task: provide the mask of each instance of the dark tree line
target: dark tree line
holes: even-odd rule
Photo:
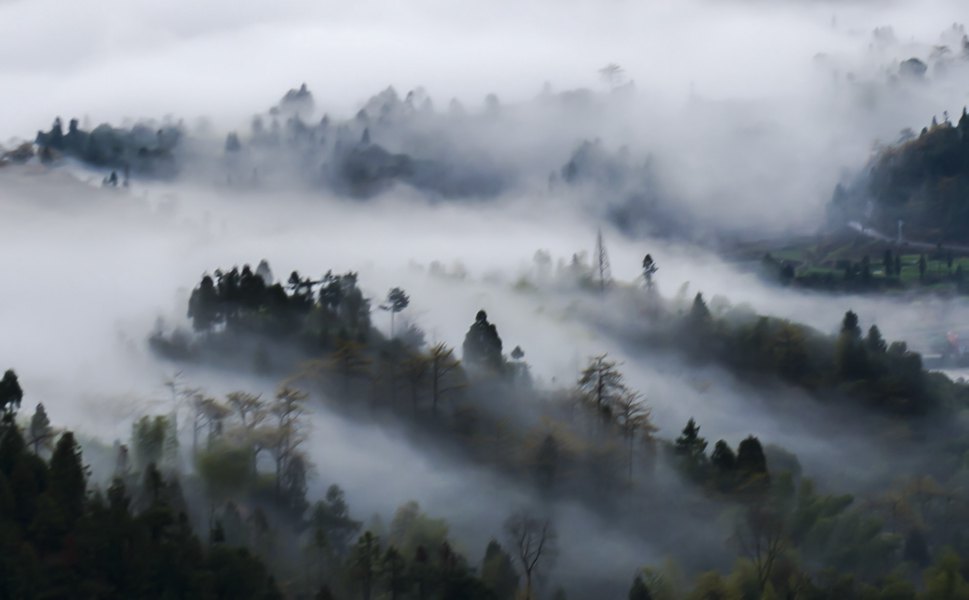
[[[966,391],[943,375],[926,371],[923,367],[921,355],[908,349],[905,342],[886,342],[875,325],[863,336],[856,313],[849,311],[845,314],[839,333],[831,337],[794,322],[750,314],[729,313],[721,317],[713,317],[702,296],[698,293],[690,310],[676,322],[649,335],[655,340],[701,360],[714,360],[734,370],[759,378],[772,377],[781,379],[820,397],[848,400],[889,413],[904,415],[926,414],[938,409],[960,406]]]
[[[266,279],[272,279],[268,267],[261,273],[246,265],[241,270],[236,267],[226,271],[216,270],[213,275],[206,274],[191,294],[188,311],[194,330],[201,332],[224,331],[256,333],[278,338],[299,334],[315,335],[325,346],[331,338],[364,340],[371,335],[370,304],[358,287],[356,273],[335,274],[329,271],[319,279],[304,277],[294,270],[285,283],[267,283]]]
[[[735,452],[725,440],[718,440],[708,456],[706,452],[708,445],[708,441],[699,435],[700,428],[694,419],[690,418],[681,433],[674,442],[673,450],[686,474],[723,492],[732,493],[762,493],[768,488],[770,481],[767,460],[762,446],[758,438],[752,435],[742,440]]]
[[[107,124],[101,124],[91,131],[82,130],[77,119],[71,119],[65,134],[61,119],[57,118],[48,132],[37,132],[35,142],[39,147],[39,154],[42,160],[53,160],[60,156],[69,156],[95,166],[123,170],[127,176],[128,171],[156,176],[171,176],[175,174],[176,168],[174,153],[183,135],[179,127],[167,125],[157,129],[142,124],[136,125],[129,129],[113,127]]]

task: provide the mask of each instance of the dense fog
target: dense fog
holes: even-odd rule
[[[204,346],[208,338],[186,311],[203,275],[266,260],[283,286],[292,270],[315,279],[328,272],[356,272],[375,328],[388,341],[408,325],[458,353],[479,309],[498,327],[506,355],[520,345],[530,374],[529,406],[497,400],[482,413],[521,432],[556,431],[557,402],[571,395],[591,357],[607,353],[648,407],[657,438],[670,445],[693,417],[710,443],[756,436],[768,454],[831,493],[876,494],[905,472],[918,475],[939,447],[921,445],[924,427],[847,403],[817,402],[818,389],[784,377],[757,378],[714,360],[698,361],[666,340],[663,320],[690,319],[698,292],[725,329],[758,314],[799,323],[833,339],[845,333],[845,311],[858,313],[861,331],[876,323],[886,341],[906,340],[908,349],[935,356],[946,334],[969,320],[969,304],[959,294],[836,292],[777,284],[736,249],[788,238],[821,240],[833,226],[828,208],[836,185],[863,179],[872,156],[934,120],[947,125],[969,100],[969,45],[962,2],[745,2],[495,2],[472,6],[427,0],[402,5],[377,0],[339,6],[295,0],[272,3],[151,3],[103,0],[76,6],[44,0],[0,0],[0,86],[7,100],[0,116],[0,155],[32,143],[28,158],[0,158],[0,369],[15,368],[24,390],[23,415],[42,401],[55,424],[81,436],[94,483],[107,487],[115,467],[111,444],[127,444],[138,419],[172,412],[171,377],[217,398],[241,389],[271,397],[282,378],[216,361],[171,360],[148,342],[184,334]],[[341,408],[333,388],[308,386],[308,431],[302,450],[311,465],[305,496],[313,503],[335,482],[343,488],[354,517],[378,532],[407,500],[448,523],[455,548],[477,565],[490,538],[502,539],[507,515],[528,506],[554,519],[559,555],[544,577],[572,597],[622,597],[641,568],[675,558],[687,574],[733,566],[729,517],[704,522],[730,494],[708,494],[662,457],[650,472],[629,462],[629,494],[606,508],[582,493],[546,496],[518,473],[475,462],[449,437],[432,435],[391,415],[368,418]],[[130,137],[158,135],[133,172],[107,160],[98,165],[68,151],[44,155],[54,117],[86,133],[107,122]],[[607,251],[613,287],[609,294],[576,284],[575,272],[596,273],[599,234]],[[189,409],[178,408],[182,468],[191,475]],[[380,309],[387,289],[404,287],[411,303],[399,314]],[[967,422],[962,408],[945,420],[945,435],[962,436]],[[347,156],[359,161],[364,186],[341,171]],[[641,265],[647,252],[660,267],[647,283]],[[301,83],[313,100],[288,109],[283,93],[302,102]],[[169,149],[162,140],[165,131],[179,132]],[[537,597],[553,597],[543,578]]]

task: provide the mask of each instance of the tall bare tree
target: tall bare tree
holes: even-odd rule
[[[443,343],[438,343],[429,350],[428,360],[432,387],[432,410],[436,415],[440,398],[446,393],[459,389],[462,385],[450,383],[460,366],[460,361],[454,358],[454,350]]]
[[[409,388],[413,412],[416,414],[418,409],[418,403],[420,390],[424,383],[428,375],[430,366],[428,357],[419,352],[415,352],[402,362],[402,369],[403,375],[407,382]]]
[[[331,371],[336,373],[341,377],[345,394],[349,394],[352,381],[358,378],[365,378],[370,371],[371,360],[365,355],[363,344],[350,340],[340,340],[338,344],[336,350],[329,355],[326,360],[327,366]]]
[[[249,447],[251,452],[252,469],[255,474],[260,452],[265,448],[256,430],[269,416],[268,406],[260,394],[255,394],[239,391],[228,393],[226,398],[228,407],[238,415],[240,426],[232,432],[241,443]]]
[[[199,391],[192,396],[192,405],[194,410],[193,429],[193,455],[198,449],[199,432],[206,431],[206,446],[211,446],[212,442],[222,434],[224,429],[224,422],[231,412],[229,408],[219,402],[214,398],[206,396],[203,392]]]
[[[391,313],[391,338],[395,337],[394,323],[395,315],[408,307],[410,302],[409,296],[400,287],[396,287],[389,290],[386,302],[379,307],[382,309]]]
[[[28,443],[33,449],[34,454],[39,455],[42,448],[48,451],[52,449],[55,433],[52,427],[44,405],[40,402],[36,407],[35,412],[30,421],[28,432],[29,436]]]
[[[597,422],[604,423],[611,421],[615,405],[626,391],[623,376],[617,368],[617,363],[608,359],[608,354],[602,354],[591,358],[587,367],[583,370],[577,383],[580,394],[585,401],[595,409]]]
[[[785,547],[786,536],[784,519],[782,514],[774,507],[767,504],[747,507],[736,530],[735,539],[742,553],[751,560],[757,573],[759,587],[762,592],[770,579],[775,564]]]
[[[307,396],[305,392],[284,385],[277,392],[268,410],[275,419],[273,441],[270,451],[275,461],[275,491],[278,497],[282,489],[281,483],[292,462],[297,456],[300,446],[306,439],[305,425],[303,419],[305,412],[304,402]]]
[[[515,558],[525,575],[525,587],[523,600],[534,600],[533,581],[538,572],[541,560],[548,564],[553,560],[557,552],[557,535],[550,520],[538,518],[524,511],[519,511],[510,516],[505,523],[505,530]]]
[[[645,406],[642,394],[638,392],[626,389],[620,394],[616,402],[615,417],[618,426],[627,443],[628,454],[627,459],[627,466],[628,478],[632,482],[633,470],[634,444],[637,437],[641,437],[645,440],[650,440],[657,429],[650,420],[651,411]]]

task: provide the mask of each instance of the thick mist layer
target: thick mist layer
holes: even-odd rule
[[[796,390],[753,388],[716,368],[697,369],[668,356],[644,354],[611,337],[599,316],[604,300],[578,292],[548,286],[532,257],[540,248],[565,265],[575,253],[591,253],[596,229],[581,214],[546,210],[541,201],[469,206],[430,206],[418,201],[388,198],[373,206],[297,195],[222,194],[200,189],[153,188],[118,191],[93,188],[66,176],[29,174],[18,170],[3,173],[2,239],[18,251],[4,253],[2,267],[13,282],[33,282],[10,288],[2,325],[16,343],[6,348],[7,359],[30,384],[29,403],[44,401],[52,414],[84,431],[108,438],[127,438],[131,417],[167,404],[168,392],[161,384],[176,368],[152,356],[143,339],[162,320],[164,327],[187,326],[184,310],[189,288],[205,271],[266,258],[283,275],[291,269],[310,274],[330,269],[359,271],[366,295],[379,300],[390,286],[405,286],[413,301],[403,316],[425,330],[428,340],[458,347],[476,310],[486,308],[508,348],[521,345],[540,385],[571,387],[588,357],[606,351],[621,361],[630,383],[644,392],[662,434],[672,436],[691,415],[700,418],[709,436],[733,439],[753,433],[797,452],[807,468],[848,483],[859,475],[850,470],[830,473],[826,464],[853,464],[835,459],[862,451],[857,441],[831,445],[831,424]],[[655,279],[662,293],[690,298],[701,290],[717,311],[729,303],[809,324],[825,332],[835,330],[845,310],[855,309],[866,323],[877,323],[889,339],[923,340],[966,318],[967,306],[959,300],[925,300],[920,304],[868,296],[814,296],[768,286],[753,274],[740,272],[707,252],[655,240],[629,241],[605,229],[613,273],[618,280],[636,281],[639,256],[650,251],[662,266]],[[237,377],[202,371],[185,373],[191,383],[221,393],[250,386]],[[324,477],[341,480],[341,461],[334,460]],[[374,314],[380,327],[390,330],[387,314]],[[801,431],[789,430],[792,410]],[[624,307],[611,312],[622,320]],[[270,389],[274,382],[252,383]]]
[[[14,109],[0,116],[0,139],[31,136],[58,115],[92,126],[105,121],[120,124],[146,118],[183,120],[201,139],[248,127],[250,116],[274,104],[284,90],[305,81],[316,94],[316,114],[349,119],[375,91],[391,85],[402,94],[422,87],[440,111],[454,98],[471,111],[483,110],[487,94],[496,93],[504,116],[487,127],[444,131],[454,147],[476,150],[481,156],[512,161],[531,184],[528,194],[564,165],[580,141],[599,138],[609,153],[626,147],[633,164],[650,159],[665,200],[683,206],[690,219],[733,233],[752,228],[773,231],[816,227],[835,184],[864,165],[875,142],[892,143],[903,128],[919,129],[932,115],[955,114],[966,101],[965,76],[969,62],[962,54],[962,29],[951,24],[959,3],[940,0],[929,5],[795,2],[769,7],[748,3],[658,3],[645,6],[619,2],[604,7],[597,3],[537,4],[508,24],[501,3],[464,12],[427,1],[406,11],[378,1],[333,10],[295,1],[269,8],[250,5],[188,17],[188,4],[160,13],[141,4],[103,2],[100,8],[46,10],[43,3],[12,2],[0,7],[0,22],[16,30],[0,31],[0,89],[45,91],[41,94],[13,94]],[[619,97],[558,108],[533,100],[547,80],[545,94],[585,88],[595,91],[623,90]],[[17,50],[32,21],[53,41],[23,60]],[[927,72],[909,76],[901,64],[912,57],[923,62]],[[623,70],[602,81],[598,73],[606,63],[618,63]],[[137,88],[117,83],[138,79]]]

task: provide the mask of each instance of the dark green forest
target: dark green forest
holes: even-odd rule
[[[866,173],[861,174],[856,182],[836,188],[829,210],[829,218],[839,225],[850,219],[858,220],[894,238],[899,220],[903,222],[905,235],[912,239],[932,243],[966,244],[969,240],[969,204],[965,201],[969,194],[969,117],[965,109],[954,124],[947,114],[940,123],[934,116],[931,125],[924,127],[918,135],[906,130],[898,143],[883,148],[873,159]]]

